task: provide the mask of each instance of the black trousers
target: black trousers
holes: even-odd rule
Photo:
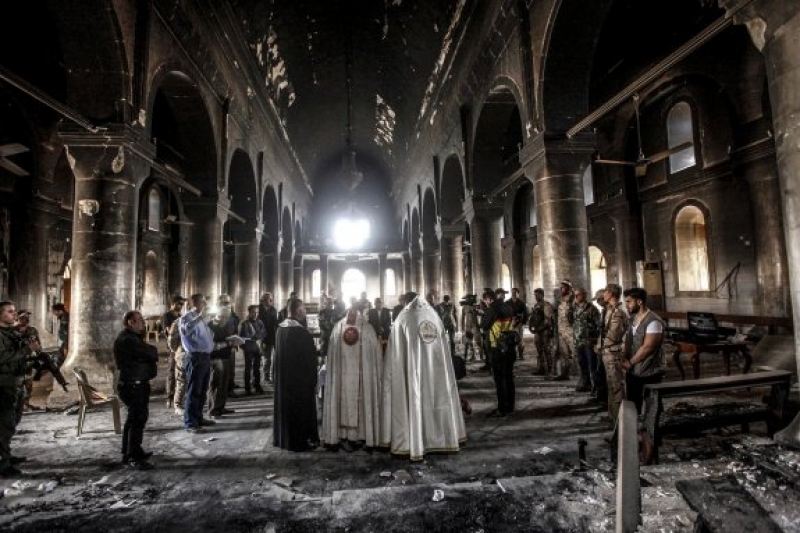
[[[261,387],[261,350],[258,343],[248,341],[243,345],[244,361],[245,365],[244,370],[244,387],[247,392],[251,392],[251,383],[253,388],[257,389]]]
[[[639,377],[629,371],[625,376],[626,386],[627,400],[632,401],[636,406],[638,413],[641,413],[641,409],[643,401],[644,386],[648,384],[656,384],[661,382],[663,378],[663,373],[660,373],[645,377]]]
[[[516,350],[508,352],[501,351],[497,349],[490,349],[492,371],[496,387],[498,405],[497,410],[504,415],[515,410],[515,388],[513,372],[514,363],[517,357]]]
[[[123,461],[137,461],[143,459],[144,453],[142,446],[144,429],[149,416],[150,382],[141,382],[139,383],[118,383],[118,395],[127,408],[127,417],[124,424],[122,443],[122,451]]]

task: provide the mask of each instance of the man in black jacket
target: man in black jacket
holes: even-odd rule
[[[146,460],[153,454],[144,452],[142,445],[144,428],[149,416],[150,380],[156,377],[158,356],[157,347],[144,342],[145,322],[140,312],[133,310],[127,312],[123,318],[124,329],[120,332],[113,346],[114,357],[119,374],[117,389],[120,398],[126,406],[128,411],[123,431],[122,448],[123,464],[138,470],[148,470],[154,466]]]
[[[267,292],[261,296],[258,317],[265,326],[266,334],[263,342],[264,364],[264,372],[265,380],[270,383],[272,382],[272,368],[273,352],[275,344],[276,333],[279,322],[276,308],[274,306],[274,299],[272,293]]]

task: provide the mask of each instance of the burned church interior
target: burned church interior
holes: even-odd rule
[[[25,459],[0,478],[0,528],[4,531],[449,531],[800,531],[800,339],[794,335],[800,286],[800,2],[793,0],[30,0],[6,2],[0,53],[0,296],[37,330],[41,352],[58,353],[30,383],[21,419],[11,426],[10,452]],[[417,461],[371,446],[294,453],[273,445],[273,424],[278,412],[278,348],[273,382],[268,358],[252,395],[244,349],[231,348],[231,393],[215,424],[196,436],[171,394],[176,369],[164,316],[174,304],[204,294],[212,314],[223,304],[244,320],[267,292],[279,311],[302,299],[320,365],[326,364],[320,325],[328,299],[353,307],[362,298],[364,322],[375,298],[403,316],[414,292],[421,308],[453,309],[446,356],[467,368],[456,384],[467,436],[455,453],[428,453]],[[144,413],[148,472],[119,463],[120,428],[127,411],[115,349],[121,330],[139,316],[141,338],[158,350],[157,372]],[[522,301],[510,388],[517,407],[494,409],[502,390],[495,364],[480,357],[465,317],[487,296]],[[579,368],[583,351],[569,360],[558,336],[573,325],[573,307],[564,312],[566,288],[596,308],[598,331],[587,346],[592,374],[622,372],[620,409]],[[657,323],[659,377],[634,393],[623,372],[640,361],[636,330],[640,307]],[[632,325],[615,356],[604,343],[610,294]],[[544,301],[557,316],[548,337],[532,323]],[[394,341],[400,329],[389,325],[377,335],[388,368]],[[502,349],[484,326],[487,351]]]

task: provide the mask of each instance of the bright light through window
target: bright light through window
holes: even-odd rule
[[[361,247],[370,235],[370,225],[368,221],[363,219],[359,220],[354,220],[340,219],[335,223],[334,230],[334,239],[337,247],[341,249],[356,249]]]

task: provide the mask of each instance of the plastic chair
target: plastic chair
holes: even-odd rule
[[[77,430],[77,437],[80,438],[83,431],[83,425],[88,411],[100,409],[109,404],[112,409],[114,428],[116,434],[121,434],[121,424],[120,405],[117,397],[107,395],[99,391],[90,385],[83,369],[79,368],[74,368],[73,372],[77,380],[80,397],[80,402],[78,423]]]
[[[159,319],[156,317],[146,318],[146,327],[145,340],[149,341],[150,340],[157,341],[159,334]]]

